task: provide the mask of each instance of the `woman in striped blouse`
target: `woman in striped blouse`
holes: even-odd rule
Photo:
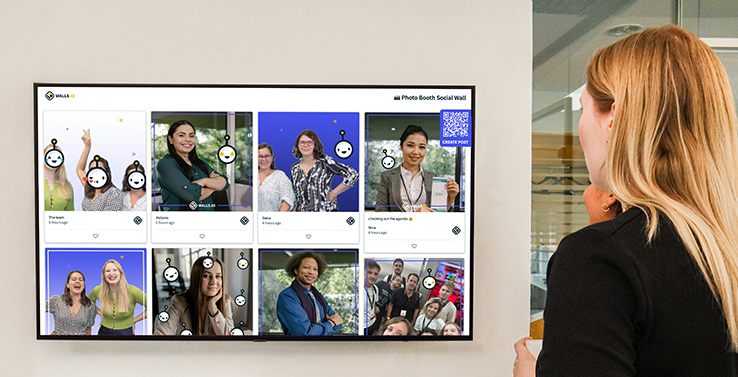
[[[305,212],[332,212],[338,210],[337,196],[355,185],[359,177],[358,172],[350,166],[340,163],[323,152],[323,146],[317,134],[312,130],[304,130],[298,135],[293,148],[293,155],[300,160],[294,163],[291,168],[291,179],[295,195],[295,210]],[[334,189],[330,186],[335,175],[344,176],[344,181]]]

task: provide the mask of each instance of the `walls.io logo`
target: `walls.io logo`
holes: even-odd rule
[[[45,98],[50,101],[54,99],[55,96],[53,92],[49,91],[45,94]]]

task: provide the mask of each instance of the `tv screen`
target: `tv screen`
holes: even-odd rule
[[[101,340],[472,340],[474,169],[474,86],[178,85],[64,84],[34,84],[36,152],[37,338]]]

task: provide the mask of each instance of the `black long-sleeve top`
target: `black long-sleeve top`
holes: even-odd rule
[[[564,238],[549,262],[547,281],[548,294],[544,315],[544,340],[537,366],[537,377],[558,376],[708,376],[712,377],[737,376],[738,358],[729,349],[729,336],[722,311],[701,273],[671,224],[665,217],[661,215],[658,233],[651,243],[647,243],[646,216],[640,209],[633,208],[611,221],[592,225]]]

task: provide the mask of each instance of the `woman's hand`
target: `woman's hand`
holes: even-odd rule
[[[445,185],[448,197],[448,201],[449,203],[453,203],[453,201],[460,191],[459,184],[453,179],[448,179]]]
[[[517,356],[514,363],[513,372],[513,377],[535,377],[536,359],[529,351],[526,345],[526,340],[532,340],[532,337],[525,337],[516,342],[514,346]]]
[[[90,131],[89,129],[85,130],[83,128],[83,135],[81,138],[86,148],[91,148],[91,142]]]
[[[88,166],[87,161],[91,148],[91,142],[90,131],[89,129],[85,130],[83,128],[83,135],[81,138],[84,144],[84,147],[79,159],[75,170],[80,181],[83,187],[85,187],[87,183],[86,171]]]
[[[334,191],[330,191],[327,195],[327,199],[332,202],[336,203],[337,201],[337,195]]]
[[[222,286],[221,288],[215,296],[207,298],[207,302],[208,310],[210,316],[214,316],[218,314],[220,312],[219,311],[216,305],[217,301],[222,297]]]

